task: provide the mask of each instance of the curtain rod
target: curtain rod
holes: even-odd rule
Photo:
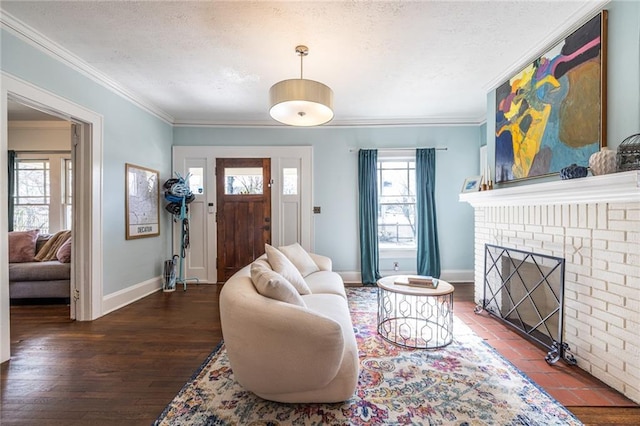
[[[399,148],[393,147],[387,147],[385,148],[350,148],[349,152],[356,152],[362,149],[375,149],[385,151],[410,151],[408,150],[414,151],[417,149],[427,149],[432,148],[438,151],[445,151],[449,149],[446,147],[403,147]]]

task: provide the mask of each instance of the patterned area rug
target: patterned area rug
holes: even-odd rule
[[[234,381],[223,344],[219,345],[209,358],[163,412],[155,424],[160,425],[412,425],[581,425],[573,415],[532,382],[455,317],[454,324],[454,341],[445,348],[436,350],[413,350],[400,348],[383,340],[376,332],[376,288],[348,288],[347,292],[360,354],[360,379],[355,395],[347,402],[335,404],[285,404],[266,401],[245,390]]]

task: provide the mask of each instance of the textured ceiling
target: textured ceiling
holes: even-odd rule
[[[596,1],[372,1],[282,2],[260,1],[139,2],[121,1],[1,1],[1,7],[9,15],[62,47],[142,101],[167,115],[176,123],[237,124],[241,125],[276,124],[268,115],[268,90],[279,80],[299,77],[300,61],[294,50],[297,44],[306,44],[310,51],[304,62],[304,77],[320,81],[331,87],[335,94],[335,125],[473,122],[481,122],[486,114],[486,94],[508,70],[522,63],[523,55],[533,55],[560,29],[592,12]]]

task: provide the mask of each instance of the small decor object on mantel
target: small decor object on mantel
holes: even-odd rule
[[[571,165],[561,169],[560,174],[561,179],[564,180],[586,177],[588,171],[587,167],[579,166],[576,164]]]
[[[619,146],[617,156],[617,168],[619,172],[635,170],[640,170],[640,133],[637,133],[626,138]]]
[[[616,172],[617,168],[616,152],[607,148],[608,147],[603,147],[600,151],[595,153],[590,156],[589,163],[589,167],[591,171],[594,176],[608,174]]]

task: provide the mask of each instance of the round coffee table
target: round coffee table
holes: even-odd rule
[[[378,333],[386,340],[399,346],[423,349],[434,349],[443,347],[451,343],[453,336],[453,299],[454,287],[446,281],[438,280],[436,289],[405,285],[399,283],[406,281],[406,276],[397,275],[385,277],[378,280],[378,304],[377,327]]]

